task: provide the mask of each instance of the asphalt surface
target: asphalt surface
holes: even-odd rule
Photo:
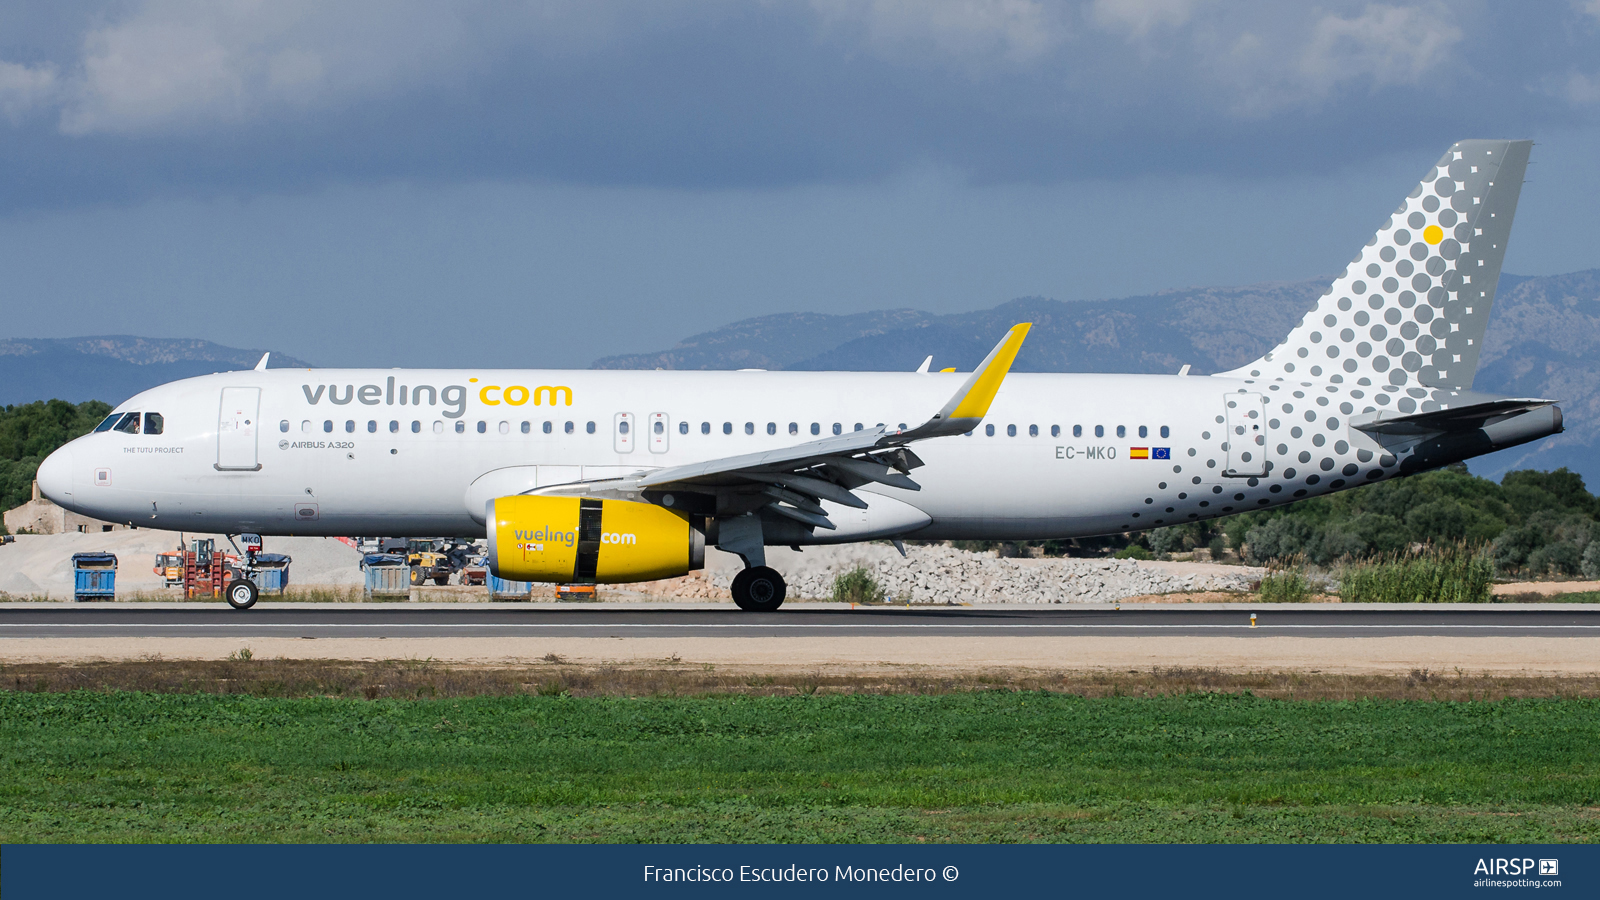
[[[542,608],[386,608],[369,606],[275,607],[239,611],[220,605],[177,609],[113,607],[0,608],[0,638],[85,637],[244,637],[387,638],[541,636],[618,638],[653,637],[983,636],[1294,636],[1335,638],[1413,636],[1499,637],[1600,637],[1600,608],[1548,609],[1483,608],[1387,609],[1322,607],[1314,608],[1078,608],[1061,606],[1018,609],[916,607],[810,608],[795,605],[770,614],[745,613],[731,607],[714,609]]]

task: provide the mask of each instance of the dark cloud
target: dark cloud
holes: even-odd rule
[[[1597,20],[1577,6],[1467,3],[1301,5],[1108,0],[1077,4],[897,2],[581,4],[197,4],[151,1],[94,7],[16,4],[0,15],[0,106],[10,115],[0,190],[12,206],[51,207],[176,195],[249,194],[390,181],[524,180],[684,188],[754,187],[871,180],[924,163],[953,168],[975,182],[1036,182],[1165,174],[1282,175],[1358,165],[1381,155],[1435,148],[1465,135],[1511,136],[1591,121],[1600,102]]]

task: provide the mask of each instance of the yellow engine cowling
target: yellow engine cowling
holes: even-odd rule
[[[493,500],[487,508],[489,567],[499,577],[506,580],[585,584],[638,582],[680,576],[704,566],[704,536],[683,514],[646,503],[573,497],[516,495]]]

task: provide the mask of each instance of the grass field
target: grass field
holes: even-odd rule
[[[661,842],[1176,841],[1591,842],[1600,837],[1600,699],[1304,701],[1213,693],[1093,698],[1041,691],[657,697],[489,696],[413,700],[108,691],[0,691],[0,841],[548,841]]]

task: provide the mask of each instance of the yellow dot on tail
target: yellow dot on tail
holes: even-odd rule
[[[1443,239],[1444,233],[1441,227],[1437,225],[1431,225],[1423,230],[1423,238],[1428,244],[1435,245],[1439,244]]]

